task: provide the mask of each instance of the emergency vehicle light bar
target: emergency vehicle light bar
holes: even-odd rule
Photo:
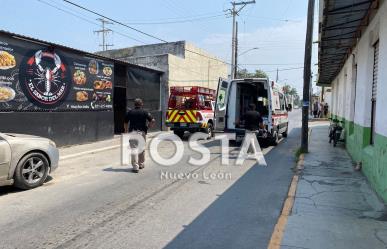
[[[212,89],[203,87],[193,86],[171,86],[170,89],[171,94],[197,94],[210,95],[215,96],[216,91]]]

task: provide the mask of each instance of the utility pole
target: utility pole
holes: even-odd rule
[[[245,6],[249,4],[255,4],[255,0],[246,2],[245,1],[241,2],[231,2],[232,6],[232,9],[229,10],[231,14],[233,19],[232,36],[232,51],[231,56],[232,54],[231,69],[231,77],[232,79],[235,78],[236,72],[235,73],[236,57],[236,17]],[[237,10],[237,6],[242,6],[238,9]]]
[[[302,122],[301,145],[301,151],[307,154],[308,150],[308,140],[309,130],[308,126],[309,116],[310,94],[310,87],[312,78],[311,67],[312,46],[313,42],[313,32],[314,16],[314,12],[315,0],[308,0],[308,12],[307,25],[305,45],[304,70],[304,77],[303,94],[302,117]]]
[[[236,22],[236,30],[235,34],[236,32],[235,41],[235,53],[234,58],[235,56],[234,74],[233,78],[236,79],[238,74],[238,22]]]
[[[94,31],[94,33],[98,33],[96,34],[102,33],[102,44],[98,45],[101,46],[103,51],[104,51],[108,50],[108,46],[109,47],[113,46],[113,44],[109,44],[105,41],[107,40],[106,37],[108,33],[112,32],[112,30],[107,28],[106,27],[107,24],[113,24],[113,23],[106,20],[102,18],[98,18],[97,20],[101,22],[101,29],[99,30]]]
[[[276,82],[280,81],[279,80],[279,69],[277,68],[276,78]]]

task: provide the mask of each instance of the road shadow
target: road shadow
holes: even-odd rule
[[[205,142],[204,141],[203,145],[208,148],[220,146],[221,144],[221,140],[213,139],[212,139]],[[258,141],[261,148],[265,148],[270,147],[270,145],[267,141],[261,140],[259,139]],[[229,144],[230,147],[239,147],[242,145],[240,144],[239,144],[234,141],[230,141]]]
[[[19,189],[13,186],[1,186],[0,189],[0,196],[4,196],[10,194],[18,193],[19,192],[23,192],[24,190]]]
[[[164,248],[168,249],[193,248],[212,248],[221,249],[236,248],[240,249],[261,248],[266,248],[272,234],[273,230],[281,211],[293,174],[291,168],[295,165],[294,154],[289,148],[294,148],[298,146],[300,130],[298,129],[292,131],[289,135],[288,139],[277,146],[275,150],[270,151],[265,157],[268,167],[256,166],[252,167],[231,186],[223,193],[219,195],[217,199],[201,213],[189,224],[183,226],[184,229],[171,241]]]
[[[206,140],[205,143],[204,141],[202,145],[206,147],[206,148],[210,148],[220,146],[221,144],[220,140],[210,139],[212,140]]]
[[[132,167],[118,168],[114,168],[111,167],[103,169],[103,171],[108,172],[119,172],[134,173],[132,170]]]
[[[0,189],[0,196],[8,195],[9,194],[13,194],[21,192],[27,191],[29,190],[25,190],[17,188],[11,185],[12,186],[1,186]],[[40,186],[37,188],[46,186],[51,185],[53,179],[54,178],[49,175],[48,175],[45,181],[42,186]]]

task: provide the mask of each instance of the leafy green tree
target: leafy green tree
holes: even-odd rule
[[[242,70],[238,70],[237,73],[237,78],[249,78],[250,76],[250,74],[247,69],[240,69]]]
[[[291,95],[298,95],[297,90],[296,88],[291,86],[287,84],[283,87],[284,94],[285,93]]]
[[[268,77],[267,73],[262,70],[258,69],[257,68],[254,74],[254,77],[257,78],[266,78]]]
[[[283,86],[283,90],[285,94],[289,94],[291,89],[291,86],[287,84]]]
[[[240,69],[242,70],[238,70],[237,74],[237,78],[266,78],[269,76],[263,70],[257,69],[253,73],[248,71],[247,69]]]
[[[292,87],[289,93],[291,95],[298,95],[297,89],[294,87]]]

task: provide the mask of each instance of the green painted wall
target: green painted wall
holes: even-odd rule
[[[368,127],[363,127],[353,122],[337,116],[332,115],[332,118],[337,119],[344,122],[346,139],[346,147],[349,153],[355,162],[362,161],[362,170],[369,180],[371,184],[383,200],[387,203],[387,137],[377,134],[376,133],[374,145],[370,145],[370,139],[371,129]]]

